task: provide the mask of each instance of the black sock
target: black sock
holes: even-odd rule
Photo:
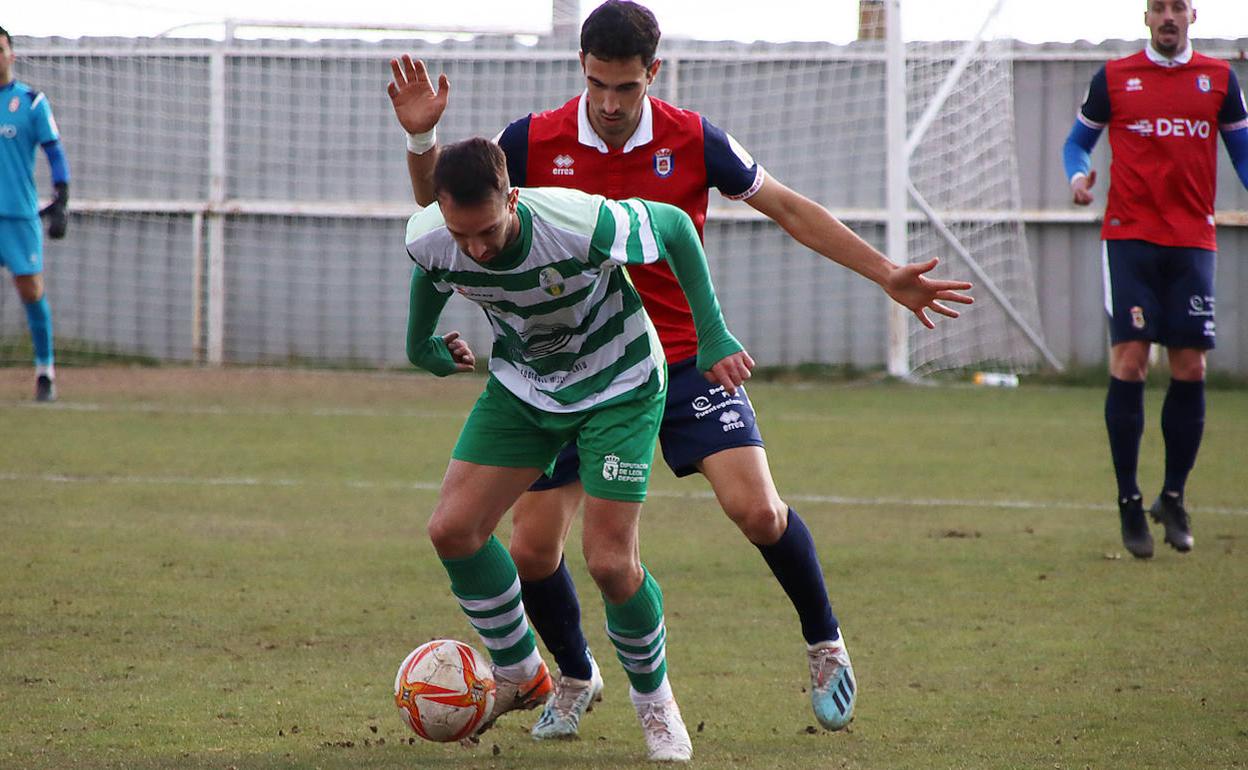
[[[1202,437],[1205,418],[1204,381],[1183,381],[1171,379],[1162,410],[1161,425],[1165,446],[1165,476],[1164,491],[1182,495],[1188,475],[1194,466]]]
[[[839,635],[839,625],[830,605],[814,541],[804,523],[794,510],[789,508],[787,529],[774,545],[756,545],[797,611],[800,619],[803,635],[808,644],[837,639]]]
[[[1111,377],[1105,405],[1105,418],[1114,470],[1117,480],[1119,498],[1124,499],[1139,494],[1137,479],[1138,455],[1144,424],[1144,382],[1130,382]]]

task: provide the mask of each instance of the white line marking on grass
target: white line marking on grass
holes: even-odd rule
[[[332,486],[336,482],[312,482],[296,479],[244,477],[134,476],[95,476],[59,474],[30,474],[0,473],[0,481],[25,482],[42,482],[62,484],[153,485],[190,485],[236,487],[277,487]],[[886,497],[853,497],[796,493],[783,496],[788,500],[808,503],[849,506],[961,507],[999,509],[1055,509],[1081,511],[1097,511],[1116,510],[1116,506],[1064,501],[990,500]],[[348,488],[370,490],[399,490],[438,491],[441,484],[430,482],[382,482],[358,480],[343,480],[337,483]],[[650,490],[648,496],[669,499],[714,499],[713,493],[708,491],[679,492],[664,490]],[[1192,512],[1236,516],[1248,516],[1248,509],[1221,507],[1193,507]]]
[[[156,404],[143,402],[114,404],[77,402],[61,402],[50,404],[39,404],[22,402],[16,406],[43,411],[61,411],[105,413],[177,414],[220,416],[292,416],[297,415],[327,417],[380,417],[441,418],[465,418],[468,409],[439,411],[434,410],[383,409],[361,408],[311,408],[303,409],[291,407],[236,407]]]

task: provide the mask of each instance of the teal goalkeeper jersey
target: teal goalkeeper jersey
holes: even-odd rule
[[[0,86],[0,217],[33,219],[38,217],[38,203],[34,172],[36,159],[36,147],[59,138],[59,134],[49,103],[45,96],[19,81],[13,81],[5,86]]]
[[[624,396],[643,396],[664,386],[665,371],[661,344],[624,267],[667,259],[688,294],[699,329],[699,363],[708,366],[742,348],[725,328],[697,235],[687,216],[674,207],[635,199],[615,201],[571,189],[521,189],[517,211],[521,225],[520,238],[495,259],[498,265],[480,264],[462,252],[446,229],[438,205],[431,205],[409,219],[406,250],[417,264],[412,286],[412,318],[409,322],[409,355],[416,364],[442,376],[455,369],[441,337],[431,336],[438,316],[451,293],[457,293],[483,307],[495,336],[489,364],[490,375],[522,401],[544,411],[563,413],[589,410]]]

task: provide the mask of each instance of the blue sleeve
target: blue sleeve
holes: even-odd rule
[[[1066,140],[1063,147],[1063,162],[1067,180],[1072,180],[1076,174],[1087,174],[1091,166],[1091,159],[1090,154],[1101,134],[1103,129],[1093,129],[1080,120],[1076,119]]]
[[[1235,130],[1241,127],[1248,118],[1248,107],[1246,107],[1243,94],[1235,72],[1232,68],[1228,73],[1227,93],[1218,116],[1219,123],[1223,130]]]
[[[732,136],[702,117],[704,141],[704,157],[708,187],[715,187],[726,197],[737,200],[745,199],[753,195],[761,185],[764,175],[762,168]]]
[[[51,170],[53,184],[67,183],[71,180],[68,163],[59,140],[53,140],[42,144],[46,156]]]
[[[39,92],[30,92],[31,102],[30,113],[31,127],[38,144],[42,145],[59,139],[59,131],[52,113],[51,107],[45,95]]]
[[[512,122],[498,136],[495,141],[503,150],[506,156],[508,173],[511,185],[518,187],[525,187],[527,182],[527,168],[528,138],[531,115]]]
[[[1240,180],[1244,187],[1248,190],[1248,125],[1235,130],[1222,130],[1222,136],[1233,165]]]

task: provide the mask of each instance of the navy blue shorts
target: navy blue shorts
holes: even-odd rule
[[[1216,268],[1216,252],[1197,248],[1169,247],[1138,240],[1113,240],[1103,242],[1103,270],[1106,311],[1109,315],[1111,343],[1137,340],[1157,342],[1166,347],[1214,349],[1216,330],[1214,280]]]
[[[728,396],[722,387],[710,383],[696,367],[695,358],[690,358],[669,366],[669,380],[665,410],[659,433],[659,440],[665,462],[678,478],[697,472],[696,464],[706,457],[726,449],[743,446],[765,446],[757,426],[754,410],[744,388],[738,388],[736,396]],[[579,461],[576,446],[570,445],[561,450],[552,473],[539,479],[528,489],[535,491],[557,488],[579,480]]]

